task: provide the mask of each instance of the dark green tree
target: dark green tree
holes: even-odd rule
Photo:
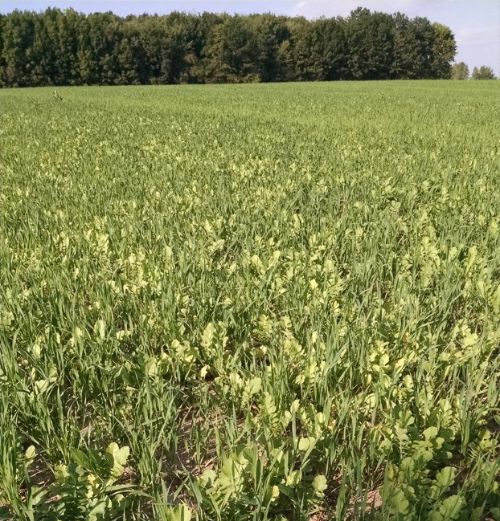
[[[235,82],[256,81],[260,80],[258,61],[258,55],[257,36],[247,18],[239,16],[226,16],[221,24],[214,25],[207,46],[207,64],[208,76],[207,81],[222,82]]]
[[[310,21],[302,17],[286,17],[269,14],[245,16],[207,13],[196,15],[174,12],[166,16],[150,15],[119,17],[110,12],[85,15],[72,10],[48,9],[44,12],[14,11],[7,15],[0,15],[0,86],[106,84],[148,84],[227,82],[410,78],[446,78],[451,76],[451,65],[455,52],[455,42],[452,32],[443,25],[430,23],[426,18],[409,19],[403,14],[390,15],[359,8],[346,18],[326,18]]]
[[[305,71],[305,78],[312,80],[336,80],[348,77],[348,60],[347,45],[345,33],[345,25],[343,21],[339,19],[320,19],[307,26],[303,43],[305,48],[303,49],[304,53],[306,66]]]
[[[282,57],[285,61],[287,72],[287,81],[307,81],[312,80],[310,66],[310,52],[309,48],[310,42],[310,22],[301,17],[290,20],[288,24],[290,28],[291,37],[290,42],[282,51]]]
[[[281,61],[280,49],[284,42],[288,42],[290,37],[290,32],[284,17],[278,17],[269,14],[252,16],[250,21],[253,28],[258,54],[257,58],[258,62],[258,73],[261,80],[265,82],[274,81],[280,81],[286,78],[286,71]]]
[[[32,80],[33,56],[33,45],[35,38],[35,21],[36,17],[35,13],[15,11],[3,19],[2,30],[3,52],[2,51],[3,65],[2,77],[6,85],[13,86],[28,86],[33,84]]]
[[[424,70],[422,53],[427,51],[423,48],[422,39],[418,31],[419,25],[411,20],[405,15],[397,12],[394,16],[395,31],[394,40],[394,58],[391,72],[391,76],[395,78],[408,79],[415,79],[421,77]]]
[[[353,79],[385,79],[390,78],[394,60],[394,41],[395,29],[393,17],[382,13],[372,13],[367,9],[359,8],[353,11],[347,20],[346,30],[349,53],[348,63],[349,69],[349,77]]]

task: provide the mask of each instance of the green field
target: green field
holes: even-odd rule
[[[421,81],[211,86],[50,88],[0,91],[0,517],[31,520],[249,520],[404,519],[441,521],[499,519],[500,233],[500,82]]]

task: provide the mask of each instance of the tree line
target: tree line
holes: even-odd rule
[[[452,79],[461,80],[465,80],[469,79],[469,68],[466,63],[462,62],[458,62],[452,66],[452,71],[451,75]],[[472,79],[496,79],[492,68],[484,65],[479,67],[474,67],[472,74]]]
[[[289,17],[270,14],[236,15],[205,13],[197,15],[175,12],[165,16],[149,15],[119,17],[109,12],[85,15],[72,10],[48,9],[41,13],[16,10],[6,15],[0,15],[0,86],[40,86],[44,85],[213,83],[230,82],[450,78],[456,47],[454,35],[449,28],[422,17],[410,18],[400,13],[391,15],[358,7],[348,17],[324,18],[311,21],[301,17]]]

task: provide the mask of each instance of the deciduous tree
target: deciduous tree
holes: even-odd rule
[[[480,80],[487,79],[495,79],[495,76],[492,68],[484,65],[479,67],[474,67],[472,75],[472,79]]]
[[[469,77],[469,69],[467,65],[463,62],[458,62],[452,66],[452,79],[459,80],[467,80]]]

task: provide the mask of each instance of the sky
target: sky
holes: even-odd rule
[[[288,15],[299,15],[311,18],[348,15],[351,10],[359,6],[390,13],[401,11],[411,17],[422,16],[449,26],[455,34],[458,50],[455,61],[463,61],[468,64],[471,71],[474,66],[487,65],[493,68],[497,76],[500,76],[500,0],[268,0],[254,0],[244,2],[240,0],[222,0],[216,1],[198,0],[0,0],[0,12],[7,13],[15,9],[40,11],[48,7],[71,8],[81,12],[112,11],[118,15],[152,13],[164,14],[174,11],[183,11],[195,13],[206,11],[248,14],[249,13],[269,12]]]

